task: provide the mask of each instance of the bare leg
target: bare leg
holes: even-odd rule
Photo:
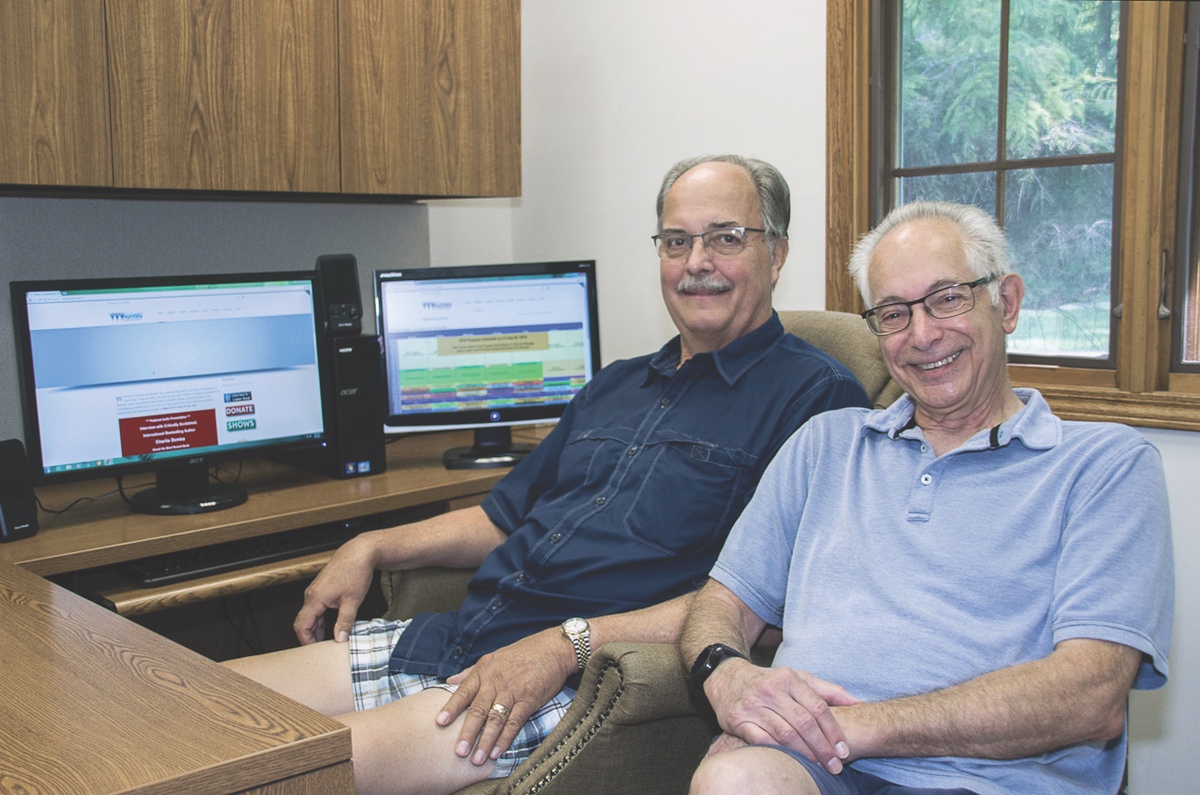
[[[335,716],[355,711],[350,670],[349,644],[324,641],[316,644],[291,648],[276,652],[226,661],[225,666],[278,692],[329,716]]]
[[[705,758],[693,776],[689,795],[716,795],[720,793],[743,793],[752,792],[756,795],[819,795],[818,788],[804,767],[786,754],[776,749],[764,747],[749,746],[710,755]]]
[[[325,642],[226,662],[225,666],[339,721],[350,727],[356,791],[362,793],[451,793],[487,777],[495,765],[490,762],[478,767],[454,754],[453,750],[464,716],[447,727],[438,727],[434,721],[450,694],[436,687],[370,710],[354,712],[348,643]]]
[[[451,793],[488,777],[495,764],[490,762],[478,767],[454,754],[453,750],[464,716],[447,727],[436,726],[435,718],[450,694],[435,687],[376,708],[337,717],[351,728],[356,790],[359,794],[390,793]]]

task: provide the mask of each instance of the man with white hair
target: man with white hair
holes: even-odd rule
[[[922,202],[899,207],[857,245],[850,266],[868,309],[863,316],[878,339],[890,373],[907,395],[886,410],[846,409],[822,414],[803,426],[778,453],[736,524],[707,584],[693,601],[679,644],[695,691],[710,702],[723,731],[692,779],[692,793],[794,793],[798,795],[1112,793],[1120,788],[1126,749],[1126,699],[1131,688],[1157,688],[1166,682],[1173,609],[1173,564],[1165,483],[1159,453],[1141,434],[1117,424],[1062,421],[1035,390],[1013,388],[1008,379],[1004,340],[1016,327],[1025,285],[1009,268],[1003,235],[990,216],[971,206]],[[781,626],[783,639],[770,669],[744,659],[758,634],[769,625]]]

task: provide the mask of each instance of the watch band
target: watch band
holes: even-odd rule
[[[575,652],[578,667],[580,671],[584,670],[592,653],[590,638],[590,629],[587,621],[581,618],[570,618],[562,623],[561,630],[564,636],[571,642]]]
[[[705,697],[703,685],[720,663],[730,658],[748,659],[746,655],[736,649],[721,643],[714,643],[704,648],[690,667],[688,678],[688,685],[694,693],[703,698]]]

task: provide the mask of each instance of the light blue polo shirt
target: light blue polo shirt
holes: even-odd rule
[[[1036,390],[1016,390],[1026,407],[998,428],[981,432],[957,449],[938,457],[912,420],[913,404],[906,396],[886,410],[844,409],[814,417],[782,447],[732,532],[712,573],[766,622],[784,627],[784,638],[774,664],[805,670],[841,685],[862,701],[876,701],[943,688],[1000,668],[1045,657],[1059,641],[1075,638],[1103,639],[1133,647],[1145,653],[1134,687],[1150,689],[1165,684],[1173,614],[1173,563],[1166,489],[1159,453],[1142,435],[1124,425],[1060,421]],[[1028,759],[1002,761],[958,758],[864,759],[854,767],[908,786],[964,787],[984,795],[1019,792],[1110,793],[1119,789],[1125,754],[1125,737],[1108,745],[1082,744]]]

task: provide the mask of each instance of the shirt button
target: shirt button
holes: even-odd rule
[[[598,506],[602,506],[606,504],[607,501],[605,497],[599,496],[594,499],[594,504]]]
[[[668,407],[671,403],[671,399],[665,397],[660,400],[660,406],[664,408]]]
[[[923,453],[928,452],[928,445],[924,443],[922,443],[920,447],[921,452]]]
[[[464,654],[464,649],[460,646],[455,646],[453,650],[453,655],[457,658],[462,658]]]
[[[639,448],[635,446],[630,448],[627,452],[627,456],[632,457],[636,456],[639,450]]]
[[[527,574],[523,572],[520,572],[517,577],[518,582],[524,583],[529,581],[529,578]]]
[[[551,535],[550,539],[552,543],[557,543],[562,539],[562,534],[556,532]]]
[[[920,482],[924,485],[930,485],[933,479],[930,474],[923,474],[920,479]]]

